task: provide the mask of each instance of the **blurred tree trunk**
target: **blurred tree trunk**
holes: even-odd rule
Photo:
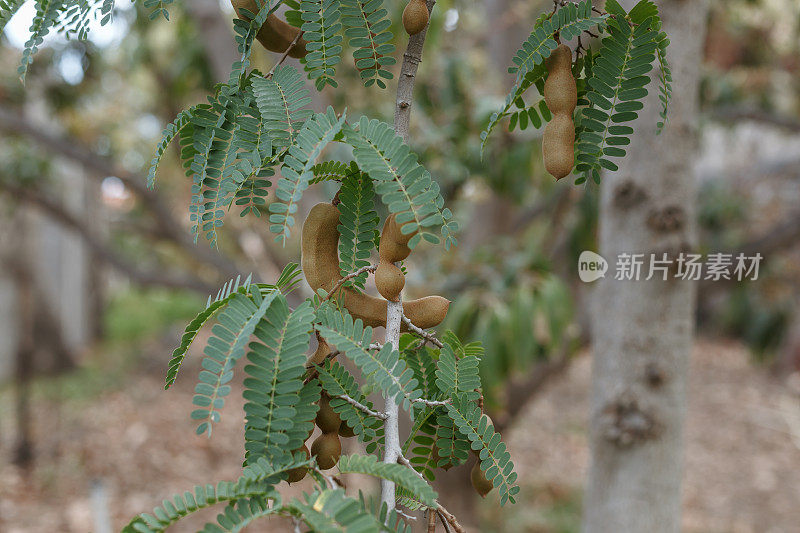
[[[660,137],[655,134],[659,108],[657,81],[652,83],[627,156],[617,172],[606,173],[601,189],[599,252],[609,263],[609,272],[596,289],[593,329],[594,347],[591,432],[591,465],[585,502],[584,531],[588,533],[610,532],[641,533],[676,532],[680,530],[683,443],[688,361],[692,343],[695,287],[690,282],[672,279],[645,281],[651,252],[660,257],[665,251],[673,262],[680,252],[690,252],[695,242],[695,186],[692,165],[697,139],[698,93],[707,4],[703,1],[657,0],[671,44],[668,54],[675,82],[667,125]],[[619,253],[645,253],[642,281],[614,281],[614,266]],[[636,3],[632,0],[621,2],[628,10]]]

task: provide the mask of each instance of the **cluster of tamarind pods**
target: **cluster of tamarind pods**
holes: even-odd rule
[[[375,286],[383,298],[374,297],[345,286],[339,266],[338,246],[339,242],[339,210],[334,204],[322,202],[312,207],[303,225],[301,233],[301,263],[306,280],[313,291],[324,290],[332,297],[336,297],[355,319],[360,319],[369,327],[385,326],[387,301],[399,301],[405,284],[405,275],[396,263],[410,256],[409,242],[416,232],[404,233],[394,214],[388,216],[383,227],[378,248],[379,262],[375,271]],[[305,445],[301,448],[307,455],[315,457],[319,467],[324,470],[335,467],[341,453],[341,437],[348,438],[354,436],[353,430],[343,421],[330,405],[330,398],[323,393],[315,422],[322,432],[312,443],[310,450]],[[429,296],[403,302],[404,315],[416,326],[426,329],[439,325],[446,316],[450,302],[441,296]],[[472,484],[478,493],[484,496],[494,487],[480,468],[478,460],[471,473]],[[332,349],[323,338],[318,337],[318,347],[308,359],[309,367],[321,364],[332,354]],[[295,469],[288,478],[289,482],[300,481],[305,475],[306,469]],[[435,447],[436,464],[441,462]],[[443,469],[448,469],[452,464],[444,464]]]

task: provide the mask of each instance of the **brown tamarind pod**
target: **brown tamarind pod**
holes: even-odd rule
[[[574,165],[574,145],[575,135],[573,119],[573,115],[577,100],[577,92],[576,83],[571,70],[572,60],[572,52],[568,46],[560,44],[545,61],[548,74],[544,87],[544,99],[552,115],[551,121],[546,125],[543,136],[542,152],[546,170],[557,179],[561,179],[571,173]]]
[[[399,301],[399,297],[405,283],[405,276],[400,268],[391,262],[381,261],[378,266],[375,273],[375,284],[378,291],[386,300],[395,301]]]
[[[342,421],[338,432],[339,436],[346,438],[351,438],[355,436],[355,434],[353,430],[346,422]]]
[[[319,288],[330,292],[342,278],[339,268],[338,246],[339,234],[338,228],[339,212],[335,205],[328,203],[319,203],[312,208],[304,222],[301,234],[301,262],[306,281],[315,293]],[[385,326],[387,305],[386,300],[362,293],[341,285],[333,296],[340,298],[344,306],[355,319],[361,319],[365,326],[377,327]],[[450,301],[440,296],[429,296],[422,298],[403,302],[404,314],[414,324],[423,329],[435,327],[443,321],[449,308]],[[407,327],[404,322],[400,329],[407,331]]]
[[[278,53],[282,53],[286,51],[297,36],[301,30],[290,25],[279,18],[273,13],[269,15],[266,21],[259,31],[256,36],[257,40],[268,50]],[[231,3],[239,17],[245,20],[249,20],[239,11],[243,8],[246,9],[252,13],[257,14],[259,10],[259,6],[255,0],[231,0]],[[307,53],[306,46],[307,42],[301,38],[294,45],[288,55],[294,58],[303,58]]]
[[[323,433],[334,433],[338,432],[341,424],[341,420],[339,416],[330,405],[330,398],[327,394],[322,394],[319,401],[319,409],[317,413],[315,421],[317,425]]]
[[[327,470],[336,465],[341,455],[341,443],[337,433],[323,433],[313,441],[311,449],[311,454],[316,457],[317,463],[320,469]]]
[[[308,467],[299,467],[288,470],[287,483],[294,483],[299,481],[303,479],[308,471]],[[300,450],[305,453],[306,458],[310,458],[310,453],[307,446],[303,445]]]
[[[571,117],[563,114],[552,115],[551,121],[545,127],[542,143],[543,158],[546,170],[557,179],[567,176],[571,173],[574,165],[574,142],[575,134],[574,125]]]
[[[487,479],[483,471],[480,467],[480,460],[475,462],[470,474],[472,486],[481,497],[485,497],[493,488],[493,484],[491,480]]]
[[[395,214],[391,214],[387,218],[384,224],[379,245],[379,257],[383,260],[390,262],[395,262],[404,260],[409,256],[411,251],[407,244],[413,236],[417,234],[417,231],[406,234],[402,232],[401,225],[397,222]]]
[[[410,0],[403,12],[402,16],[402,20],[405,31],[410,35],[414,35],[420,32],[427,26],[430,15],[425,0]]]
[[[316,350],[308,359],[307,363],[317,365],[322,364],[327,357],[332,351],[332,350],[322,337],[318,337],[318,345]]]

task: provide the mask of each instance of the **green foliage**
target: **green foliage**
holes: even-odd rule
[[[577,170],[584,175],[578,181],[584,181],[590,177],[599,183],[601,168],[617,170],[618,166],[608,158],[625,156],[626,150],[621,147],[629,144],[633,128],[621,124],[635,120],[643,106],[642,99],[649,93],[645,87],[650,81],[648,74],[655,58],[657,32],[652,29],[652,13],[643,13],[639,6],[647,5],[647,0],[642,1],[634,7],[629,18],[614,0],[609,0],[606,7],[615,17],[609,19],[607,27],[609,36],[603,39],[603,47],[599,50],[592,69],[592,77],[587,81],[591,90],[586,97],[592,105],[582,109],[580,123],[583,128],[577,141]]]
[[[192,115],[193,107],[179,113],[173,122],[172,122],[163,130],[161,139],[157,146],[156,151],[148,171],[147,184],[148,188],[153,188],[155,184],[155,179],[158,166],[167,148],[171,142],[190,122]]]
[[[255,76],[252,81],[254,95],[263,121],[272,141],[272,145],[277,149],[286,149],[290,146],[306,119],[311,116],[312,112],[304,107],[311,102],[308,90],[304,87],[303,79],[295,68],[287,66],[277,66],[271,78]]]
[[[290,235],[290,229],[294,224],[294,214],[297,210],[299,200],[313,177],[312,168],[324,148],[341,130],[345,120],[345,113],[339,119],[330,106],[326,113],[319,113],[307,120],[289,148],[282,169],[283,176],[278,182],[275,195],[282,202],[275,202],[270,205],[270,230],[278,234],[276,240],[285,244],[286,240]]]
[[[555,36],[557,32],[563,40],[568,40],[597,25],[604,25],[606,15],[593,16],[591,2],[584,0],[577,4],[569,3],[561,7],[552,16],[543,16],[538,19],[531,34],[512,59],[514,66],[508,68],[509,72],[517,74],[516,82],[506,97],[505,105],[501,111],[492,114],[487,126],[481,134],[481,154],[489,136],[500,121],[506,117],[511,116],[510,131],[519,123],[521,129],[526,129],[529,121],[537,129],[550,119],[550,113],[543,101],[534,106],[526,106],[522,97],[530,87],[536,85],[540,93],[543,93],[541,82],[546,75],[544,61],[558,45]],[[513,105],[523,111],[511,112]]]
[[[263,457],[275,460],[296,449],[288,446],[292,439],[289,431],[293,429],[298,411],[296,407],[302,398],[305,404],[302,422],[310,422],[316,414],[316,407],[311,407],[319,398],[319,388],[315,387],[300,394],[303,384],[302,376],[305,370],[305,353],[308,348],[309,337],[308,332],[314,317],[314,311],[308,301],[291,312],[284,297],[278,296],[255,330],[257,341],[251,343],[247,358],[250,363],[244,368],[248,376],[244,382],[246,390],[243,395],[247,402],[244,408],[246,414],[245,443],[247,462],[251,463]],[[299,441],[294,443],[299,448],[307,435],[301,435]],[[305,429],[312,428],[306,424]]]
[[[410,433],[403,446],[403,453],[408,455],[409,461],[413,467],[417,471],[430,481],[435,480],[435,470],[438,466],[438,453],[436,445],[436,434],[438,429],[437,414],[442,411],[442,407],[426,407],[415,418]]]
[[[261,5],[257,13],[252,13],[246,9],[242,9],[242,14],[247,20],[236,18],[234,21],[234,26],[235,40],[238,46],[238,50],[241,55],[239,60],[233,63],[228,85],[230,87],[238,87],[243,77],[250,65],[250,57],[252,50],[253,43],[259,31],[270,15],[275,12],[282,2],[277,2],[273,5],[268,1],[259,0],[256,5]]]
[[[173,352],[168,367],[165,389],[169,388],[176,380],[177,374],[189,348],[202,326],[216,313],[230,302],[236,294],[246,294],[250,288],[251,276],[248,276],[240,287],[240,276],[235,279],[230,280],[224,284],[212,301],[210,295],[205,307],[186,327],[179,346]]]
[[[389,29],[391,25],[387,12],[383,5],[383,0],[341,0],[342,19],[345,29],[344,34],[349,40],[349,44],[353,49],[353,56],[356,67],[360,72],[360,76],[366,87],[375,84],[382,88],[387,88],[383,79],[392,79],[393,75],[386,69],[397,62],[393,56],[395,49],[394,45],[390,42],[393,36]]]
[[[9,21],[19,9],[26,0],[0,0],[0,32],[2,32]]]
[[[165,20],[169,20],[169,13],[166,7],[167,6],[173,3],[174,0],[144,0],[143,6],[152,10],[149,15],[149,20],[153,20],[161,16],[163,16]]]
[[[420,232],[409,240],[408,246],[412,249],[423,239],[435,244],[441,241],[431,230],[440,226],[446,249],[457,242],[453,235],[457,229],[457,224],[450,220],[452,215],[449,209],[443,207],[444,202],[437,183],[432,180],[430,173],[417,163],[417,157],[388,124],[374,119],[370,120],[362,116],[357,128],[345,127],[345,139],[353,148],[353,155],[361,170],[377,182],[375,189],[391,213],[397,213],[396,219],[405,233]]]
[[[324,365],[318,368],[320,382],[323,388],[331,398],[330,405],[339,416],[343,423],[350,427],[358,438],[367,445],[365,450],[369,453],[374,453],[378,447],[383,434],[382,420],[354,406],[340,397],[347,396],[373,410],[373,405],[362,392],[357,382],[344,366],[335,361],[326,361]]]
[[[247,498],[258,498],[262,503],[268,500],[280,500],[279,495],[273,488],[284,477],[289,469],[309,463],[309,461],[296,462],[292,461],[281,464],[271,464],[262,460],[244,470],[243,475],[235,482],[225,481],[219,482],[216,486],[211,484],[195,486],[192,491],[174,495],[172,499],[166,500],[153,510],[152,514],[144,513],[136,517],[123,529],[123,533],[151,533],[162,532],[186,515],[222,502],[233,502]]]
[[[372,533],[387,530],[374,515],[362,507],[358,501],[346,496],[343,489],[330,489],[305,495],[305,501],[297,500],[293,501],[291,505],[296,512],[301,515],[303,521],[310,527],[312,531],[324,533],[333,533],[345,531],[356,533]]]
[[[365,496],[362,491],[359,491],[359,499],[362,509],[376,516],[382,527],[382,531],[386,531],[395,533],[412,533],[412,526],[406,523],[399,513],[394,509],[389,511],[386,503],[380,502],[375,498]]]
[[[35,12],[33,20],[30,27],[30,35],[29,40],[25,43],[22,56],[21,63],[18,68],[18,74],[22,82],[24,82],[29,67],[33,60],[33,55],[36,53],[43,42],[45,37],[56,24],[61,4],[60,0],[37,0],[35,4]],[[15,5],[6,4],[6,8],[9,10],[15,7],[18,9],[20,5]]]
[[[374,192],[372,182],[367,174],[357,173],[344,177],[338,195],[339,203],[337,207],[340,213],[338,230],[340,234],[339,245],[340,270],[344,276],[370,264],[369,260],[371,252],[375,246],[378,224],[380,220],[374,206]],[[345,282],[350,286],[363,290],[367,276],[365,272]]]
[[[451,404],[447,405],[448,414],[459,431],[468,437],[472,444],[472,450],[477,451],[480,461],[480,467],[486,476],[500,492],[501,506],[509,501],[515,504],[515,496],[519,491],[519,487],[514,484],[518,476],[513,470],[513,463],[510,459],[510,455],[500,436],[489,422],[488,416],[482,414],[478,406],[463,395],[457,395]]]
[[[366,456],[353,455],[341,457],[338,465],[341,473],[356,473],[369,475],[394,482],[398,486],[408,491],[423,503],[429,506],[436,506],[437,493],[426,482],[415,473],[403,465],[395,464],[389,464],[381,462],[373,455]]]
[[[583,0],[578,4],[568,3],[558,9],[552,17],[542,19],[512,59],[515,66],[509,68],[509,73],[517,73],[517,80],[522,79],[525,75],[543,62],[558,45],[554,36],[557,31],[564,40],[569,40],[583,32],[607,20],[605,16],[593,16],[591,0]]]
[[[360,171],[354,161],[349,164],[333,160],[316,164],[313,168],[314,177],[310,183],[314,184],[327,181],[342,181],[349,176],[360,174]]]
[[[672,96],[672,72],[666,57],[666,52],[670,41],[666,33],[661,30],[661,21],[657,18],[653,20],[653,29],[659,32],[656,40],[658,45],[656,50],[656,54],[660,67],[659,78],[660,82],[659,91],[660,91],[659,98],[662,104],[662,109],[660,113],[661,120],[657,124],[657,132],[659,133],[663,130],[667,117],[669,102]]]
[[[335,68],[341,59],[343,37],[339,34],[342,30],[340,6],[340,0],[302,0],[300,4],[301,17],[304,22],[301,27],[303,37],[307,42],[306,48],[308,52],[304,59],[305,66],[309,79],[314,81],[317,90],[321,90],[327,85],[334,87],[338,86],[334,78]]]
[[[201,533],[235,533],[241,531],[257,519],[271,515],[276,513],[280,509],[273,506],[263,497],[253,497],[251,498],[239,499],[226,506],[223,513],[220,513],[217,517],[217,524],[206,524]]]
[[[236,292],[228,303],[225,311],[220,314],[218,322],[212,329],[212,334],[204,351],[205,355],[192,403],[199,408],[191,413],[193,419],[201,421],[197,429],[198,435],[207,432],[210,437],[212,423],[219,421],[219,412],[224,405],[224,399],[230,392],[230,388],[227,384],[233,378],[233,366],[244,353],[247,341],[275,298],[280,295],[280,291],[271,291],[263,300],[259,290],[250,291],[252,299]]]
[[[364,327],[361,319],[353,320],[352,316],[345,311],[339,311],[329,305],[319,309],[318,316],[322,324],[316,328],[329,344],[341,351],[359,367],[363,375],[382,391],[385,398],[392,398],[406,410],[410,410],[410,403],[421,396],[421,391],[417,388],[418,384],[412,372],[399,357],[399,353],[391,347],[388,343],[376,352],[369,349],[372,333],[372,327]]]
[[[615,0],[606,1],[606,13],[595,16],[590,2],[586,0],[577,3],[567,3],[551,15],[544,15],[538,19],[531,34],[513,58],[514,65],[508,71],[517,74],[516,82],[507,96],[504,107],[489,118],[489,123],[481,135],[481,154],[491,133],[502,119],[509,117],[509,130],[513,131],[517,125],[524,130],[530,124],[537,128],[549,120],[549,111],[543,101],[529,106],[522,97],[531,86],[536,86],[543,95],[543,81],[546,76],[544,61],[560,42],[572,39],[596,26],[603,38],[598,51],[580,47],[573,69],[579,94],[579,110],[575,118],[576,134],[577,183],[584,183],[590,177],[599,183],[601,169],[617,170],[618,166],[610,158],[625,156],[633,128],[624,124],[637,118],[650,80],[648,74],[657,58],[660,68],[660,82],[661,119],[657,126],[660,133],[666,119],[672,88],[672,74],[666,59],[666,49],[669,43],[667,35],[662,31],[657,7],[651,0],[642,0],[627,14]]]

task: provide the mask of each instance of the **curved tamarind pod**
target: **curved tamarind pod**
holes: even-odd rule
[[[307,363],[317,365],[321,364],[325,359],[332,351],[332,350],[323,338],[318,338],[318,346],[315,352],[308,358]]]
[[[404,28],[409,35],[413,35],[419,33],[427,26],[430,15],[425,0],[410,0],[403,12],[402,16],[402,20]]]
[[[546,66],[548,73],[544,88],[544,100],[552,114],[552,118],[545,128],[543,136],[542,152],[546,170],[558,180],[570,174],[574,165],[574,146],[575,132],[572,118],[577,101],[577,87],[571,70],[572,56],[571,50],[567,46],[562,44],[557,47],[546,60]]]
[[[314,292],[321,288],[329,292],[342,278],[339,268],[338,247],[339,233],[338,229],[339,213],[337,207],[329,203],[319,203],[312,208],[303,225],[301,236],[301,264],[307,282]],[[365,326],[377,327],[385,325],[387,306],[386,300],[355,291],[341,285],[335,296],[341,297],[344,306],[355,319],[361,319]],[[412,323],[423,329],[434,327],[443,321],[449,308],[450,301],[440,296],[428,296],[423,298],[404,302],[404,315],[410,319]],[[402,326],[403,332],[408,329],[404,322]]]
[[[302,31],[294,27],[279,18],[274,13],[269,15],[264,25],[260,28],[256,38],[267,50],[278,53],[282,53],[286,51],[297,36]],[[244,8],[254,14],[258,13],[259,7],[255,0],[231,0],[231,3],[239,17],[245,20],[249,20],[240,13],[240,9]],[[304,39],[300,38],[290,51],[289,56],[295,58],[303,58],[307,53],[306,46],[307,42]]]
[[[382,232],[379,247],[379,255],[381,259],[391,262],[401,261],[407,258],[411,251],[407,244],[413,236],[417,234],[417,231],[407,234],[403,234],[401,230],[401,226],[397,223],[395,214],[390,214],[386,220]]]

